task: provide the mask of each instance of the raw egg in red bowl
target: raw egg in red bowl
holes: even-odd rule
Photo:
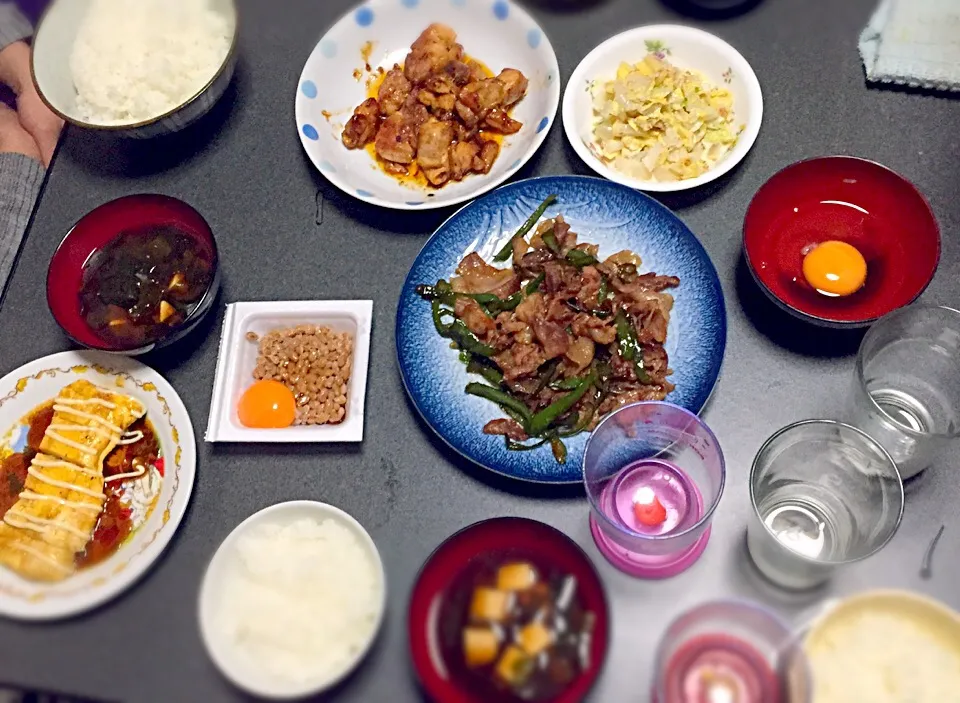
[[[65,236],[51,259],[47,279],[48,308],[65,333],[75,342],[89,348],[135,356],[171,344],[191,331],[211,309],[219,289],[220,278],[217,246],[210,226],[194,208],[175,198],[154,193],[122,197],[99,206],[80,219]]]
[[[899,174],[875,162],[850,156],[832,156],[800,161],[778,172],[758,190],[745,217],[743,246],[749,270],[763,291],[780,307],[799,318],[826,327],[850,328],[866,326],[889,312],[914,302],[932,280],[940,258],[940,231],[931,208],[917,188]]]
[[[572,539],[546,524],[523,518],[497,518],[476,523],[451,536],[430,556],[419,574],[411,598],[408,617],[409,643],[415,672],[429,699],[438,703],[578,703],[584,699],[600,673],[609,643],[608,605],[602,583],[589,558]]]

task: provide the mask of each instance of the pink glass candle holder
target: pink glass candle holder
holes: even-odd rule
[[[720,600],[702,604],[678,616],[667,628],[657,648],[652,696],[654,703],[690,703],[704,701],[722,701],[728,703],[810,703],[812,692],[809,667],[798,636],[776,615],[759,605],[745,601]]]
[[[703,552],[709,539],[711,518],[722,494],[725,480],[725,465],[720,445],[711,430],[692,412],[665,402],[641,402],[621,408],[604,419],[593,432],[586,445],[583,468],[584,483],[591,508],[590,522],[592,535],[601,553],[617,568],[638,578],[665,578],[678,574],[691,566]]]

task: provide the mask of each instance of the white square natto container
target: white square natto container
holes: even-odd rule
[[[356,301],[282,301],[233,303],[227,306],[220,343],[216,372],[205,439],[210,442],[361,442],[363,437],[365,391],[367,378],[372,320],[372,300]],[[243,426],[238,420],[237,405],[242,394],[254,381],[253,375],[258,351],[258,343],[248,340],[247,336],[251,331],[261,337],[272,330],[289,328],[304,324],[326,326],[336,332],[350,332],[354,338],[353,361],[348,388],[345,420],[338,424],[302,426],[274,429],[256,429]]]

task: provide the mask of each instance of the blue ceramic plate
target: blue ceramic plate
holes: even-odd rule
[[[442,225],[421,250],[406,279],[398,305],[396,337],[400,370],[408,393],[427,423],[457,452],[487,469],[521,480],[550,483],[573,483],[581,481],[581,466],[587,432],[567,440],[568,454],[566,464],[557,464],[548,445],[528,452],[507,451],[502,437],[484,435],[481,428],[490,420],[504,415],[492,402],[464,394],[466,384],[479,378],[468,373],[447,340],[438,336],[432,323],[430,305],[416,294],[415,285],[450,278],[461,259],[475,250],[488,262],[549,193],[559,195],[544,217],[563,214],[582,242],[599,243],[601,258],[627,248],[642,257],[642,270],[680,277],[666,345],[676,389],[666,400],[696,413],[704,406],[718,378],[726,342],[726,316],[722,290],[715,268],[698,239],[671,211],[643,193],[605,180],[576,176],[534,178],[507,185],[465,206]]]

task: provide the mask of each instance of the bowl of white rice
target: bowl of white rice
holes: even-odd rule
[[[199,614],[201,634],[208,653],[223,675],[237,687],[261,698],[288,699],[317,694],[336,685],[356,667],[370,649],[381,626],[386,606],[386,581],[382,562],[372,538],[352,516],[335,507],[314,501],[295,501],[273,505],[244,520],[222,543],[207,568],[200,591]]]
[[[208,112],[224,93],[234,73],[238,30],[235,0],[54,0],[42,18],[33,41],[32,73],[39,94],[51,109],[69,123],[83,128],[115,132],[127,137],[146,138],[180,130]]]

